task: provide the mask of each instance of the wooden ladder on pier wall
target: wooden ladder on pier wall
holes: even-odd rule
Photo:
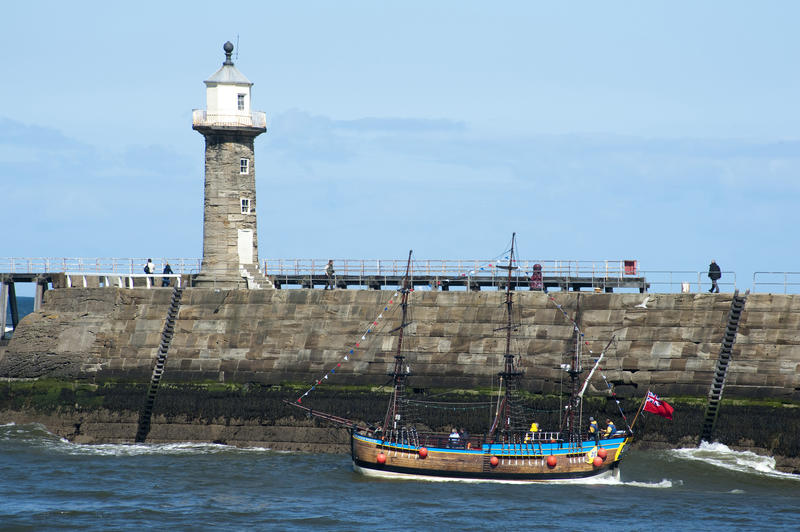
[[[176,286],[173,290],[172,296],[163,331],[156,361],[154,366],[148,391],[145,402],[140,413],[135,441],[137,443],[144,443],[150,430],[152,411],[162,375],[164,371],[168,352],[174,332],[175,323],[179,311],[183,288]]]
[[[737,289],[733,296],[728,316],[727,323],[708,396],[708,402],[705,414],[701,437],[701,441],[710,441],[713,434],[718,414],[719,406],[722,397],[728,366],[731,360],[733,344],[737,334],[740,320],[749,290],[741,297]]]

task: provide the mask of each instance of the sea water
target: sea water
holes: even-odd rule
[[[436,482],[370,479],[354,473],[348,456],[277,452],[264,448],[242,449],[210,444],[79,445],[60,439],[38,425],[0,425],[0,530],[80,529],[85,530],[128,530],[143,529],[186,530],[509,530],[538,528],[546,530],[796,530],[800,525],[800,477],[775,471],[773,460],[715,444],[668,451],[630,451],[622,464],[620,478],[566,485]]]

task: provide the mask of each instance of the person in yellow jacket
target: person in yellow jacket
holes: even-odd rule
[[[594,437],[595,441],[599,443],[599,429],[597,421],[593,417],[589,417],[589,427],[588,431],[590,437]]]
[[[538,424],[534,421],[533,421],[530,426],[529,430],[526,434],[524,439],[524,443],[528,443],[533,439],[534,433],[538,432]]]
[[[612,436],[616,431],[616,428],[614,423],[608,418],[606,420],[606,427],[604,433],[604,438],[608,438]]]

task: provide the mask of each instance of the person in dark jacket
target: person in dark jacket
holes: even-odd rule
[[[711,279],[712,285],[708,292],[715,293],[713,292],[719,293],[719,289],[717,281],[721,278],[721,272],[720,268],[713,259],[709,265],[708,276]]]
[[[324,270],[327,278],[327,282],[325,290],[333,290],[335,287],[334,280],[334,276],[333,278],[335,272],[333,264],[333,260],[331,258],[326,266]]]
[[[173,271],[170,266],[168,262],[164,266],[162,274],[164,275],[173,274]],[[162,280],[162,287],[168,287],[170,284],[170,278],[168,277],[163,277]]]

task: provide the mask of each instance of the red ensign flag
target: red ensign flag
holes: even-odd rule
[[[644,411],[650,412],[666,418],[672,421],[673,407],[664,401],[660,399],[654,394],[652,392],[648,391],[644,407]]]

